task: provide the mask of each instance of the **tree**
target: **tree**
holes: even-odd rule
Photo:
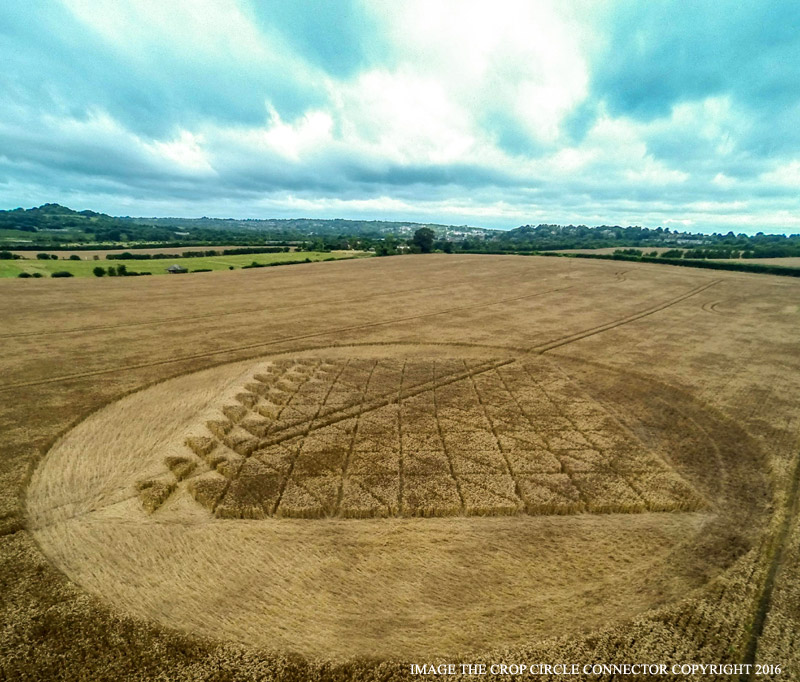
[[[393,235],[387,235],[384,239],[375,243],[374,248],[377,256],[382,256],[397,255],[397,241]]]
[[[76,254],[72,254],[69,256],[69,260],[77,261],[81,260],[80,256],[79,256]]]
[[[106,274],[106,270],[102,267],[98,266],[93,269],[94,276],[101,277]]]
[[[424,227],[416,230],[413,236],[412,241],[414,245],[418,246],[422,253],[430,253],[433,248],[433,242],[436,234],[430,228]]]

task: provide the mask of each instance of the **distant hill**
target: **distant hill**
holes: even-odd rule
[[[89,210],[77,211],[55,203],[48,203],[41,206],[28,209],[19,208],[0,212],[0,230],[13,230],[40,234],[36,239],[36,243],[53,242],[75,243],[94,242],[209,242],[232,241],[236,243],[249,241],[301,241],[313,239],[340,239],[350,237],[376,239],[392,236],[402,239],[409,238],[421,227],[430,227],[439,239],[460,240],[466,237],[483,238],[497,231],[480,228],[426,223],[332,219],[228,219],[204,217],[198,218],[115,217]],[[5,236],[3,242],[14,242],[13,237]]]
[[[44,229],[62,229],[79,225],[81,220],[86,218],[73,210],[55,203],[49,203],[41,206],[29,209],[19,208],[7,211],[0,211],[0,229],[8,229],[34,232]]]
[[[456,226],[440,224],[373,220],[323,219],[300,218],[294,219],[225,219],[204,217],[195,219],[181,218],[125,218],[133,223],[186,229],[203,228],[218,230],[232,230],[263,233],[294,238],[351,236],[380,238],[389,235],[400,237],[409,237],[419,228],[428,227],[440,238],[463,238],[463,236],[482,236],[500,231],[466,226]]]
[[[434,230],[438,250],[500,253],[626,247],[644,250],[666,247],[674,251],[672,257],[715,258],[800,256],[800,235],[764,234],[704,234],[672,231],[663,227],[559,225],[553,224],[525,225],[506,231],[467,226],[394,221],[298,218],[292,219],[257,219],[116,217],[90,210],[77,211],[54,202],[28,209],[0,210],[0,245],[4,248],[52,248],[98,244],[117,244],[132,247],[147,245],[215,245],[312,244],[319,249],[379,249],[393,254],[396,246],[409,240],[417,229],[424,227]]]
[[[47,203],[39,207],[30,209],[25,213],[43,215],[77,215],[79,213],[69,208],[56,203]]]

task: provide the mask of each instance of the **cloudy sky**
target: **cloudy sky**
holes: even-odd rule
[[[250,217],[329,217],[416,220],[507,228],[543,222],[661,226],[694,231],[800,232],[800,3],[765,0],[715,1],[351,0],[1,0],[0,15],[0,208],[28,207],[50,201],[122,215]]]

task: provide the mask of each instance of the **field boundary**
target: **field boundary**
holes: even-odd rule
[[[800,267],[746,262],[740,263],[701,259],[682,259],[645,256],[634,256],[618,254],[562,253],[554,252],[517,252],[521,255],[534,255],[550,257],[581,258],[586,259],[609,260],[658,264],[704,269],[721,270],[759,274],[765,274],[794,277],[800,277]],[[746,259],[750,261],[759,259]]]
[[[744,259],[745,262],[733,262],[722,260],[688,258],[684,259],[655,257],[649,256],[635,256],[620,254],[578,253],[572,252],[568,253],[552,250],[474,251],[458,251],[459,254],[484,255],[529,256],[575,258],[602,260],[625,261],[635,263],[644,263],[679,266],[692,268],[721,270],[754,274],[767,274],[794,277],[800,277],[800,267],[796,266],[757,263],[759,258]]]

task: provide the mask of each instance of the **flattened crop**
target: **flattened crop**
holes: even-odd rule
[[[218,405],[218,414],[195,427],[180,445],[184,454],[165,459],[166,468],[175,474],[174,486],[156,498],[142,496],[142,505],[149,513],[156,510],[191,472],[212,468],[228,480],[221,498],[198,494],[194,498],[220,518],[285,518],[500,515],[529,514],[620,513],[699,510],[704,502],[686,481],[546,359],[502,360],[354,359],[291,359],[274,361],[245,380],[233,402]]]

